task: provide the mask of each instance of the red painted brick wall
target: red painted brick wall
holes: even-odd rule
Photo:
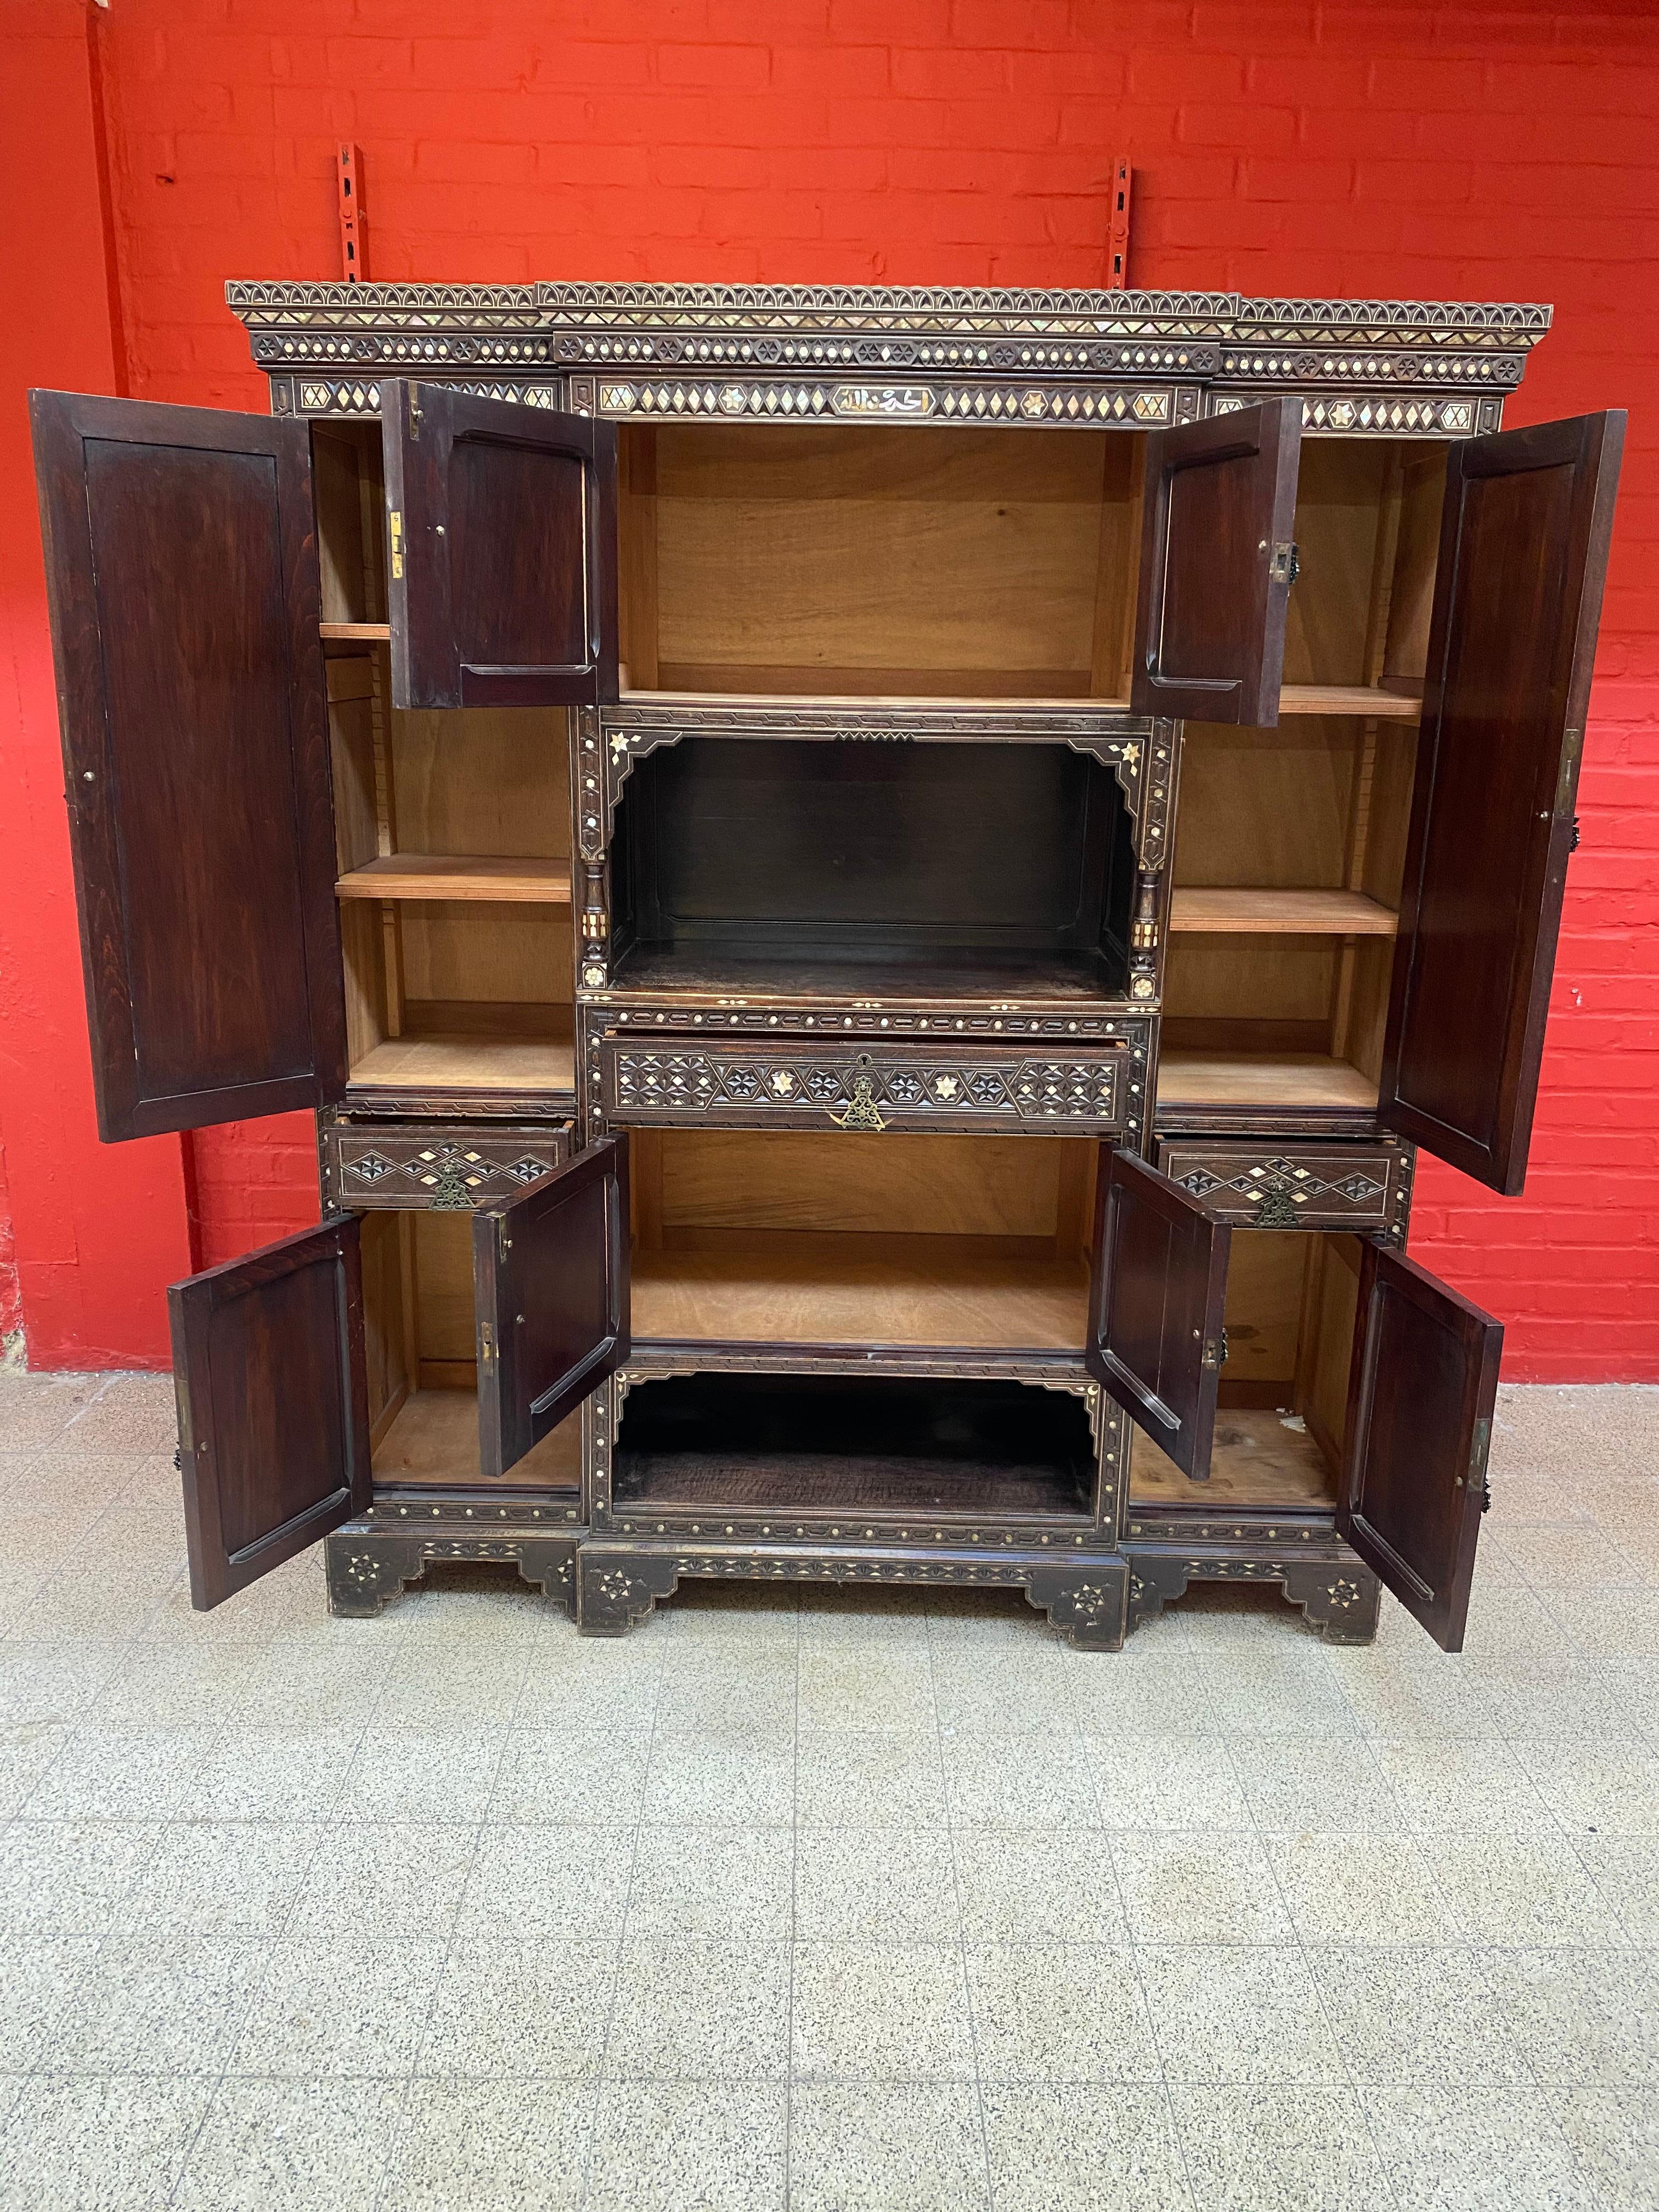
[[[1573,865],[1530,1179],[1523,1199],[1503,1202],[1431,1162],[1422,1173],[1413,1251],[1507,1320],[1512,1379],[1659,1379],[1659,292],[1651,277],[1659,195],[1659,27],[1645,8],[1106,4],[1066,0],[119,0],[100,21],[122,310],[136,395],[260,409],[264,389],[220,296],[225,277],[337,275],[331,153],[342,136],[364,149],[368,273],[381,279],[615,278],[1091,285],[1103,279],[1111,159],[1126,151],[1136,167],[1133,282],[1271,293],[1553,301],[1558,316],[1509,415],[1516,423],[1615,403],[1631,408],[1630,440],[1583,783],[1583,847]],[[309,1123],[294,1118],[197,1139],[196,1184],[204,1258],[226,1257],[315,1215]]]
[[[192,1265],[181,1142],[174,1135],[104,1148],[96,1138],[46,598],[25,395],[30,385],[119,392],[125,375],[109,273],[110,212],[102,183],[87,10],[64,0],[7,0],[0,9],[0,262],[8,309],[0,319],[0,1131],[5,1190],[0,1194],[0,1339],[24,1323],[32,1364],[87,1369],[167,1364],[168,1328],[161,1287]]]

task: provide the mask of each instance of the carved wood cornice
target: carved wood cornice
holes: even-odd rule
[[[1246,299],[1231,293],[1095,292],[1033,289],[547,283],[508,286],[232,282],[226,299],[249,331],[255,362],[283,381],[278,402],[301,412],[374,412],[378,374],[423,374],[544,405],[561,404],[560,377],[574,372],[600,380],[586,404],[610,415],[724,415],[1113,423],[1131,428],[1191,416],[1200,388],[1429,389],[1500,398],[1519,381],[1527,353],[1550,326],[1550,308],[1525,303]],[[1459,427],[1436,419],[1374,426],[1445,434]],[[1310,419],[1313,429],[1373,427]]]

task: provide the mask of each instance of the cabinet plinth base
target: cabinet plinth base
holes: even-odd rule
[[[1186,1545],[1168,1541],[1127,1547],[1128,1576],[1127,1625],[1132,1629],[1182,1597],[1194,1581],[1279,1583],[1286,1600],[1303,1607],[1308,1623],[1333,1644],[1367,1644],[1376,1638],[1380,1597],[1379,1580],[1346,1546],[1334,1536],[1282,1548],[1248,1538],[1230,1543]]]
[[[574,1564],[581,1531],[482,1533],[476,1520],[435,1516],[412,1531],[406,1522],[392,1528],[368,1517],[348,1522],[325,1540],[325,1565],[330,1611],[336,1615],[368,1619],[379,1613],[410,1583],[420,1580],[434,1561],[515,1565],[523,1581],[540,1589],[548,1602],[574,1616]]]
[[[750,1544],[737,1551],[714,1545],[588,1536],[581,1545],[575,1563],[575,1618],[582,1634],[621,1636],[643,1619],[686,1577],[1023,1589],[1028,1600],[1079,1649],[1108,1650],[1121,1649],[1125,1633],[1129,1572],[1121,1555],[1105,1553],[1057,1558],[1048,1552],[1006,1551],[989,1557],[981,1549],[829,1545],[810,1549],[784,1545]]]

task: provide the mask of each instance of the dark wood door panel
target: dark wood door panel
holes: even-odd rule
[[[1128,1121],[1130,1048],[1115,1042],[1050,1057],[1026,1055],[1017,1044],[890,1043],[870,1048],[797,1036],[763,1040],[664,1036],[607,1036],[599,1040],[599,1100],[608,1125],[878,1129],[1019,1129],[1103,1133],[1122,1130]]]
[[[1171,1460],[1195,1480],[1207,1476],[1217,1407],[1231,1231],[1206,1205],[1128,1152],[1103,1148],[1097,1186],[1097,1213],[1087,1364],[1102,1385]]]
[[[168,1290],[192,1601],[198,1609],[210,1609],[368,1507],[372,1497],[359,1227],[355,1217],[336,1220],[172,1286]]]
[[[597,1140],[532,1192],[501,1212],[475,1216],[473,1229],[475,1296],[479,1332],[480,1456],[485,1475],[501,1475],[564,1419],[626,1358],[629,1347],[629,1273],[630,1224],[626,1134]]]
[[[393,703],[410,708],[593,704],[617,698],[617,435],[614,425],[586,417],[392,379],[381,385],[391,553],[390,599]]]
[[[110,1141],[323,1103],[344,1090],[345,1035],[307,433],[296,422],[42,392],[31,398],[100,1132]]]
[[[1462,1650],[1481,1514],[1487,1502],[1486,1473],[1503,1339],[1501,1325],[1406,1257],[1370,1239],[1363,1249],[1357,1328],[1350,1385],[1339,1531],[1445,1650]]]
[[[1301,402],[1285,398],[1152,434],[1147,447],[1136,631],[1131,678],[1131,707],[1138,714],[1260,726],[1277,724],[1288,595],[1294,572],[1293,527],[1299,453]]]
[[[1491,1188],[1512,1195],[1524,1182],[1624,428],[1617,411],[1496,434],[1454,445],[1449,460],[1414,792],[1379,1102],[1381,1120]]]

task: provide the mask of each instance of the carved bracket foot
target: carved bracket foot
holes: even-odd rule
[[[501,1539],[448,1534],[442,1525],[417,1535],[385,1530],[370,1521],[349,1522],[325,1540],[325,1566],[331,1613],[345,1617],[370,1618],[380,1613],[408,1584],[421,1579],[432,1561],[469,1561],[515,1565],[523,1581],[541,1590],[548,1602],[574,1616],[575,1534]]]
[[[1291,1556],[1270,1548],[1253,1551],[1248,1540],[1198,1553],[1174,1546],[1156,1550],[1129,1547],[1128,1621],[1131,1626],[1154,1617],[1195,1582],[1278,1583],[1287,1601],[1302,1607],[1309,1625],[1331,1643],[1361,1645],[1375,1640],[1380,1596],[1378,1578],[1346,1547],[1326,1536],[1318,1546]]]
[[[1047,1613],[1051,1623],[1076,1649],[1091,1650],[1117,1650],[1123,1645],[1127,1622],[1128,1574],[1123,1561],[1097,1558],[1067,1571],[1043,1565],[1032,1569],[1025,1583],[1029,1603]]]
[[[410,1582],[418,1580],[425,1571],[420,1540],[387,1536],[370,1525],[351,1522],[326,1538],[325,1550],[329,1609],[336,1616],[369,1619],[380,1613]]]
[[[1288,1563],[1282,1580],[1286,1599],[1303,1607],[1307,1622],[1333,1644],[1370,1644],[1376,1638],[1382,1588],[1376,1577],[1356,1560],[1352,1562],[1310,1561]]]
[[[1132,1629],[1161,1614],[1166,1604],[1178,1601],[1187,1590],[1188,1577],[1185,1563],[1178,1558],[1152,1554],[1138,1554],[1130,1560],[1127,1585],[1127,1626]]]
[[[598,1636],[622,1636],[649,1614],[659,1599],[672,1595],[678,1584],[678,1571],[673,1558],[614,1547],[584,1547],[576,1556],[574,1615],[580,1634]]]

